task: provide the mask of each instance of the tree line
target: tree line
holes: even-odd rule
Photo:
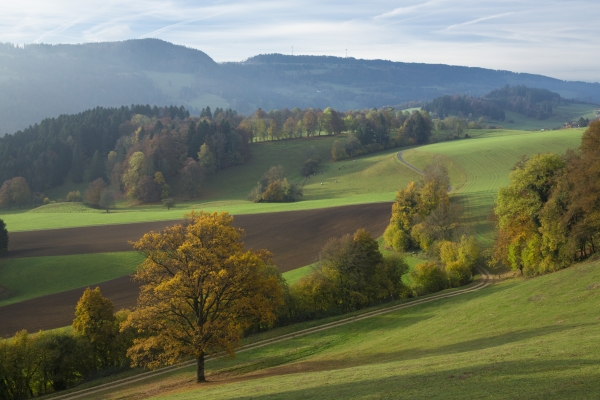
[[[442,119],[449,116],[469,117],[486,117],[495,120],[503,121],[505,118],[505,113],[501,106],[491,101],[465,95],[456,95],[452,96],[447,95],[437,98],[426,104],[422,109],[436,114],[438,118]]]
[[[133,200],[143,203],[163,201],[168,206],[173,204],[173,197],[194,198],[200,194],[205,176],[231,166],[241,164],[251,158],[251,144],[255,142],[347,133],[347,137],[333,146],[332,153],[334,160],[370,153],[402,144],[426,143],[431,135],[432,123],[427,112],[410,113],[386,109],[340,112],[328,107],[324,110],[314,109],[272,110],[268,114],[259,108],[251,117],[243,117],[233,110],[217,108],[213,113],[208,106],[202,110],[199,118],[191,116],[185,108],[172,106],[162,108],[139,105],[117,108],[98,108],[77,114],[48,119],[25,130],[0,138],[0,180],[4,189],[0,192],[0,205],[9,208],[15,205],[20,207],[32,201],[35,206],[45,201],[43,191],[62,184],[68,176],[75,183],[89,182],[88,193],[70,194],[70,200],[84,199],[91,205],[107,209],[121,193]],[[314,171],[319,161],[313,160],[303,169]],[[105,190],[105,201],[99,202]]]
[[[510,185],[499,189],[495,209],[497,236],[492,263],[501,263],[526,275],[537,275],[562,269],[589,257],[597,251],[598,237],[600,233],[599,215],[600,184],[598,182],[598,171],[600,167],[600,121],[593,121],[583,135],[578,151],[569,150],[563,155],[550,153],[534,155],[530,158],[524,158],[516,164],[510,175]]]
[[[11,338],[0,342],[0,399],[25,399],[67,389],[85,381],[125,370],[131,366],[126,354],[135,334],[131,329],[120,329],[120,325],[127,317],[128,311],[115,312],[112,302],[102,296],[98,288],[92,290],[88,288],[83,294],[76,307],[72,331],[41,331],[34,335],[21,331]]]

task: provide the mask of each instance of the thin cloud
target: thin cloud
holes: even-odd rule
[[[411,6],[402,7],[398,7],[388,12],[375,16],[374,19],[380,19],[389,18],[401,15],[411,14],[420,9],[428,7],[437,3],[436,1],[431,1],[420,4],[416,4]]]
[[[597,0],[549,1],[541,7],[536,0],[503,0],[499,2],[468,0],[409,0],[333,1],[297,0],[284,2],[273,0],[245,1],[237,0],[100,0],[26,0],[19,2],[6,2],[0,15],[0,41],[18,43],[73,43],[123,40],[148,37],[154,37],[203,51],[217,61],[240,61],[261,53],[290,53],[293,45],[295,54],[326,54],[344,56],[346,47],[350,57],[476,66],[546,74],[565,79],[600,80],[600,59],[596,57],[600,27],[596,22],[600,4]]]
[[[481,22],[504,17],[515,14],[515,12],[505,12],[507,13],[503,13],[484,17],[474,19],[463,23],[455,24],[452,25],[447,28],[447,30],[451,30],[459,27],[471,25],[476,24]]]
[[[215,14],[199,18],[195,18],[187,21],[182,21],[156,30],[146,34],[140,36],[139,38],[154,37],[159,34],[173,29],[199,21],[209,19],[225,13],[225,11],[220,12]]]

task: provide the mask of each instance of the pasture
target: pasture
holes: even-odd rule
[[[235,215],[314,209],[387,201],[393,201],[396,191],[410,182],[419,178],[418,174],[397,161],[396,156],[398,149],[390,149],[383,152],[340,162],[331,161],[330,152],[333,142],[340,138],[328,137],[314,139],[256,143],[253,148],[253,158],[248,163],[230,168],[208,177],[205,183],[205,191],[201,198],[194,201],[180,202],[171,210],[167,210],[161,205],[149,205],[135,206],[122,202],[108,213],[79,204],[67,203],[56,203],[29,210],[1,210],[0,215],[11,232],[86,226],[121,224],[179,219],[183,213],[193,209],[208,211],[227,211]],[[292,203],[253,203],[246,198],[261,176],[272,166],[282,165],[289,180],[303,185],[304,196],[300,201]],[[316,152],[324,160],[318,174],[305,180],[299,173],[305,160]]]
[[[8,336],[23,328],[33,331],[55,328],[71,323],[73,307],[81,295],[81,286],[99,285],[104,295],[113,301],[117,308],[128,308],[135,305],[139,288],[126,276],[135,270],[135,266],[110,272],[103,266],[101,257],[96,260],[94,253],[111,252],[132,252],[128,241],[136,241],[145,233],[152,230],[160,231],[175,221],[112,226],[101,226],[55,230],[16,232],[10,233],[12,259],[0,258],[0,270],[19,271],[18,280],[22,286],[12,288],[13,279],[0,280],[2,285],[15,292],[27,291],[30,300],[24,301],[9,297],[10,302],[0,303],[0,320],[9,321],[0,325],[0,336]],[[247,247],[256,249],[265,248],[272,252],[274,262],[282,272],[293,270],[315,262],[323,245],[332,237],[353,233],[360,228],[367,228],[376,238],[382,234],[389,221],[390,203],[369,204],[292,212],[236,216],[233,224],[247,231],[243,241]],[[88,260],[98,261],[96,267],[90,265],[88,270],[105,275],[83,274],[78,269]],[[35,287],[21,287],[28,281],[35,282]],[[45,271],[60,271],[64,276],[56,276]],[[89,253],[84,259],[79,258],[81,253]],[[10,268],[14,263],[18,263],[17,268]],[[38,298],[35,294],[45,294]]]
[[[0,307],[34,298],[95,284],[113,279],[133,273],[143,258],[136,252],[120,252],[116,253],[103,253],[63,256],[4,259],[0,260],[0,281],[4,287],[8,288],[16,294],[8,298],[0,301]]]
[[[600,334],[597,307],[600,297],[600,264],[595,260],[556,273],[532,279],[517,278],[497,283],[480,291],[437,301],[274,344],[208,363],[209,383],[199,386],[194,383],[194,368],[189,368],[114,389],[92,398],[112,399],[129,397],[162,399],[225,398],[303,399],[308,398],[388,398],[393,397],[447,399],[492,397],[502,399],[523,398],[538,399],[589,398],[600,391],[600,345],[597,338]],[[288,327],[265,333],[268,337],[291,331]],[[259,340],[259,335],[248,340]]]
[[[487,246],[492,243],[494,226],[491,217],[495,198],[499,187],[509,184],[508,176],[512,167],[523,155],[530,156],[537,153],[552,152],[562,154],[569,148],[575,149],[579,146],[584,129],[568,129],[563,130],[540,132],[512,131],[483,131],[480,136],[461,140],[438,143],[405,151],[402,158],[421,169],[436,159],[448,166],[452,184],[453,198],[461,204],[465,213],[465,221],[473,225],[481,243]]]
[[[543,129],[547,130],[561,127],[568,122],[577,121],[582,117],[590,120],[596,118],[594,111],[597,108],[588,104],[572,104],[568,105],[564,104],[553,107],[554,114],[548,118],[543,120],[528,117],[522,114],[510,111],[505,111],[506,117],[504,121],[497,121],[497,124],[502,125],[505,129],[528,130],[539,130]],[[513,123],[508,122],[512,119]]]

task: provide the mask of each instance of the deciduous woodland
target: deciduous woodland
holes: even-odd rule
[[[578,151],[568,151],[563,155],[549,153],[535,155],[529,159],[525,158],[516,165],[510,176],[510,185],[499,190],[495,211],[498,233],[493,262],[499,262],[528,275],[536,275],[559,270],[587,258],[596,252],[600,233],[600,186],[599,182],[600,158],[600,121],[593,121],[584,134]]]
[[[426,113],[417,112],[410,114],[387,109],[341,113],[331,109],[299,109],[265,112],[259,108],[251,117],[244,117],[231,110],[204,108],[199,117],[191,117],[183,107],[132,106],[115,109],[98,108],[75,115],[64,115],[54,119],[47,119],[25,130],[0,138],[0,181],[4,182],[0,194],[0,200],[3,207],[22,206],[32,198],[34,205],[44,202],[44,191],[61,184],[68,178],[75,183],[90,182],[85,199],[89,204],[103,208],[111,201],[100,202],[104,189],[122,193],[132,200],[143,203],[166,201],[174,196],[181,198],[196,198],[201,194],[204,177],[234,165],[242,164],[252,157],[251,144],[255,142],[309,138],[322,135],[337,135],[344,131],[348,132],[347,137],[333,147],[332,156],[336,160],[373,152],[406,143],[427,143],[431,133],[431,123]],[[78,199],[82,194],[72,193],[72,199]]]

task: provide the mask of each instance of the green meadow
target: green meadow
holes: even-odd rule
[[[192,209],[210,211],[228,211],[234,215],[311,209],[385,201],[393,201],[396,191],[411,181],[419,179],[419,175],[399,162],[396,156],[398,149],[392,149],[380,153],[339,162],[330,161],[329,152],[335,137],[318,137],[313,140],[294,140],[254,144],[253,157],[248,163],[222,171],[208,178],[205,184],[205,193],[198,201],[181,202],[169,211],[160,205],[137,206],[122,202],[108,214],[79,204],[57,203],[30,210],[3,210],[0,217],[4,219],[10,231],[19,231],[179,219]],[[481,225],[477,229],[481,239],[485,242],[489,241],[490,226],[480,222],[489,216],[497,188],[507,184],[510,169],[521,156],[542,152],[564,153],[565,149],[578,147],[583,128],[565,130],[538,132],[498,130],[483,130],[471,131],[472,138],[437,143],[405,150],[404,159],[422,169],[435,158],[443,160],[449,168],[454,192],[459,200],[468,210],[471,220]],[[293,203],[254,204],[245,198],[263,173],[273,165],[283,165],[290,180],[304,186],[303,200]],[[300,175],[301,164],[313,153],[319,154],[324,161],[318,174],[307,180]]]
[[[132,206],[123,201],[108,213],[76,203],[55,203],[29,210],[2,210],[0,216],[6,223],[9,231],[21,231],[97,225],[103,225],[179,219],[192,209],[208,211],[227,211],[234,215],[312,209],[386,201],[393,201],[396,191],[410,182],[419,178],[418,174],[397,161],[397,148],[355,159],[336,162],[330,161],[331,145],[339,138],[327,137],[313,139],[258,143],[253,146],[253,158],[248,163],[221,171],[205,181],[205,193],[196,201],[178,203],[173,209],[167,210],[160,205]],[[304,195],[301,201],[290,203],[254,203],[247,200],[247,196],[264,172],[275,165],[282,165],[291,181],[303,185]],[[319,173],[308,180],[299,175],[303,163],[315,151],[324,160]],[[80,213],[85,213],[84,219]]]
[[[556,273],[532,279],[518,278],[496,283],[482,290],[447,299],[443,299],[240,353],[233,357],[208,362],[209,383],[201,386],[194,384],[194,368],[186,368],[158,377],[120,387],[88,398],[116,399],[129,397],[167,399],[184,399],[207,398],[216,399],[397,398],[460,399],[465,398],[536,399],[593,398],[600,392],[600,321],[600,264],[595,260]],[[280,331],[267,332],[270,338]]]
[[[506,117],[504,121],[496,122],[507,129],[530,130],[539,130],[543,129],[547,130],[561,127],[568,122],[577,121],[582,117],[591,120],[597,117],[594,111],[594,107],[588,104],[573,104],[569,105],[560,105],[553,107],[554,114],[546,119],[542,120],[526,117],[525,115],[509,111],[505,111]],[[509,122],[512,119],[513,123]]]
[[[38,297],[94,284],[117,278],[133,273],[138,265],[142,260],[142,256],[136,252],[119,252],[117,253],[103,253],[80,255],[40,257],[5,259],[0,259],[0,281],[3,286],[10,289],[15,294],[10,297],[0,301],[0,307]]]
[[[320,173],[305,182],[305,200],[293,203],[256,204],[243,199],[262,173],[272,165],[282,164],[289,172],[290,179],[301,182],[299,167],[309,152],[320,152],[322,158],[327,160],[327,153],[334,138],[324,137],[311,141],[304,140],[261,143],[255,146],[254,157],[250,164],[223,171],[207,182],[207,190],[215,200],[182,203],[168,211],[159,205],[129,206],[122,204],[109,213],[90,208],[80,203],[55,203],[29,210],[14,210],[1,214],[10,231],[17,231],[178,219],[193,209],[209,211],[227,211],[233,214],[245,214],[321,208],[353,204],[393,200],[396,190],[405,186],[409,181],[419,179],[419,175],[397,160],[397,149],[341,162],[324,161]],[[531,155],[538,152],[563,152],[568,148],[577,148],[583,130],[567,130],[539,132],[484,130],[471,132],[472,138],[438,143],[404,151],[403,158],[421,169],[438,159],[448,166],[451,177],[453,198],[464,207],[466,221],[472,223],[482,244],[489,247],[493,239],[493,224],[490,217],[498,187],[508,184],[508,175],[513,165],[523,155]],[[48,294],[99,283],[132,273],[139,259],[136,253],[109,253],[103,254],[2,260],[0,264],[0,282],[18,294],[0,302],[0,306]],[[291,285],[313,269],[311,265],[283,274]],[[417,257],[408,256],[407,260],[412,267],[422,260]],[[286,148],[284,157],[280,148]],[[34,281],[36,285],[22,284]]]
[[[34,298],[78,288],[97,284],[131,274],[136,271],[136,267],[143,261],[143,256],[136,252],[117,252],[113,253],[103,253],[61,256],[35,257],[8,259],[0,259],[0,284],[15,294],[6,299],[0,299],[0,307]],[[316,263],[281,274],[290,285],[296,282],[309,273],[315,268]]]
[[[584,129],[568,129],[552,131],[538,132],[495,130],[478,132],[480,136],[459,140],[438,143],[409,150],[403,153],[403,158],[408,162],[422,169],[434,160],[438,160],[448,166],[452,184],[452,197],[463,206],[466,221],[473,224],[480,240],[485,245],[490,245],[493,238],[493,226],[491,215],[498,188],[509,183],[508,177],[512,167],[523,155],[530,156],[537,153],[552,152],[562,154],[568,149],[575,149],[579,146]]]

